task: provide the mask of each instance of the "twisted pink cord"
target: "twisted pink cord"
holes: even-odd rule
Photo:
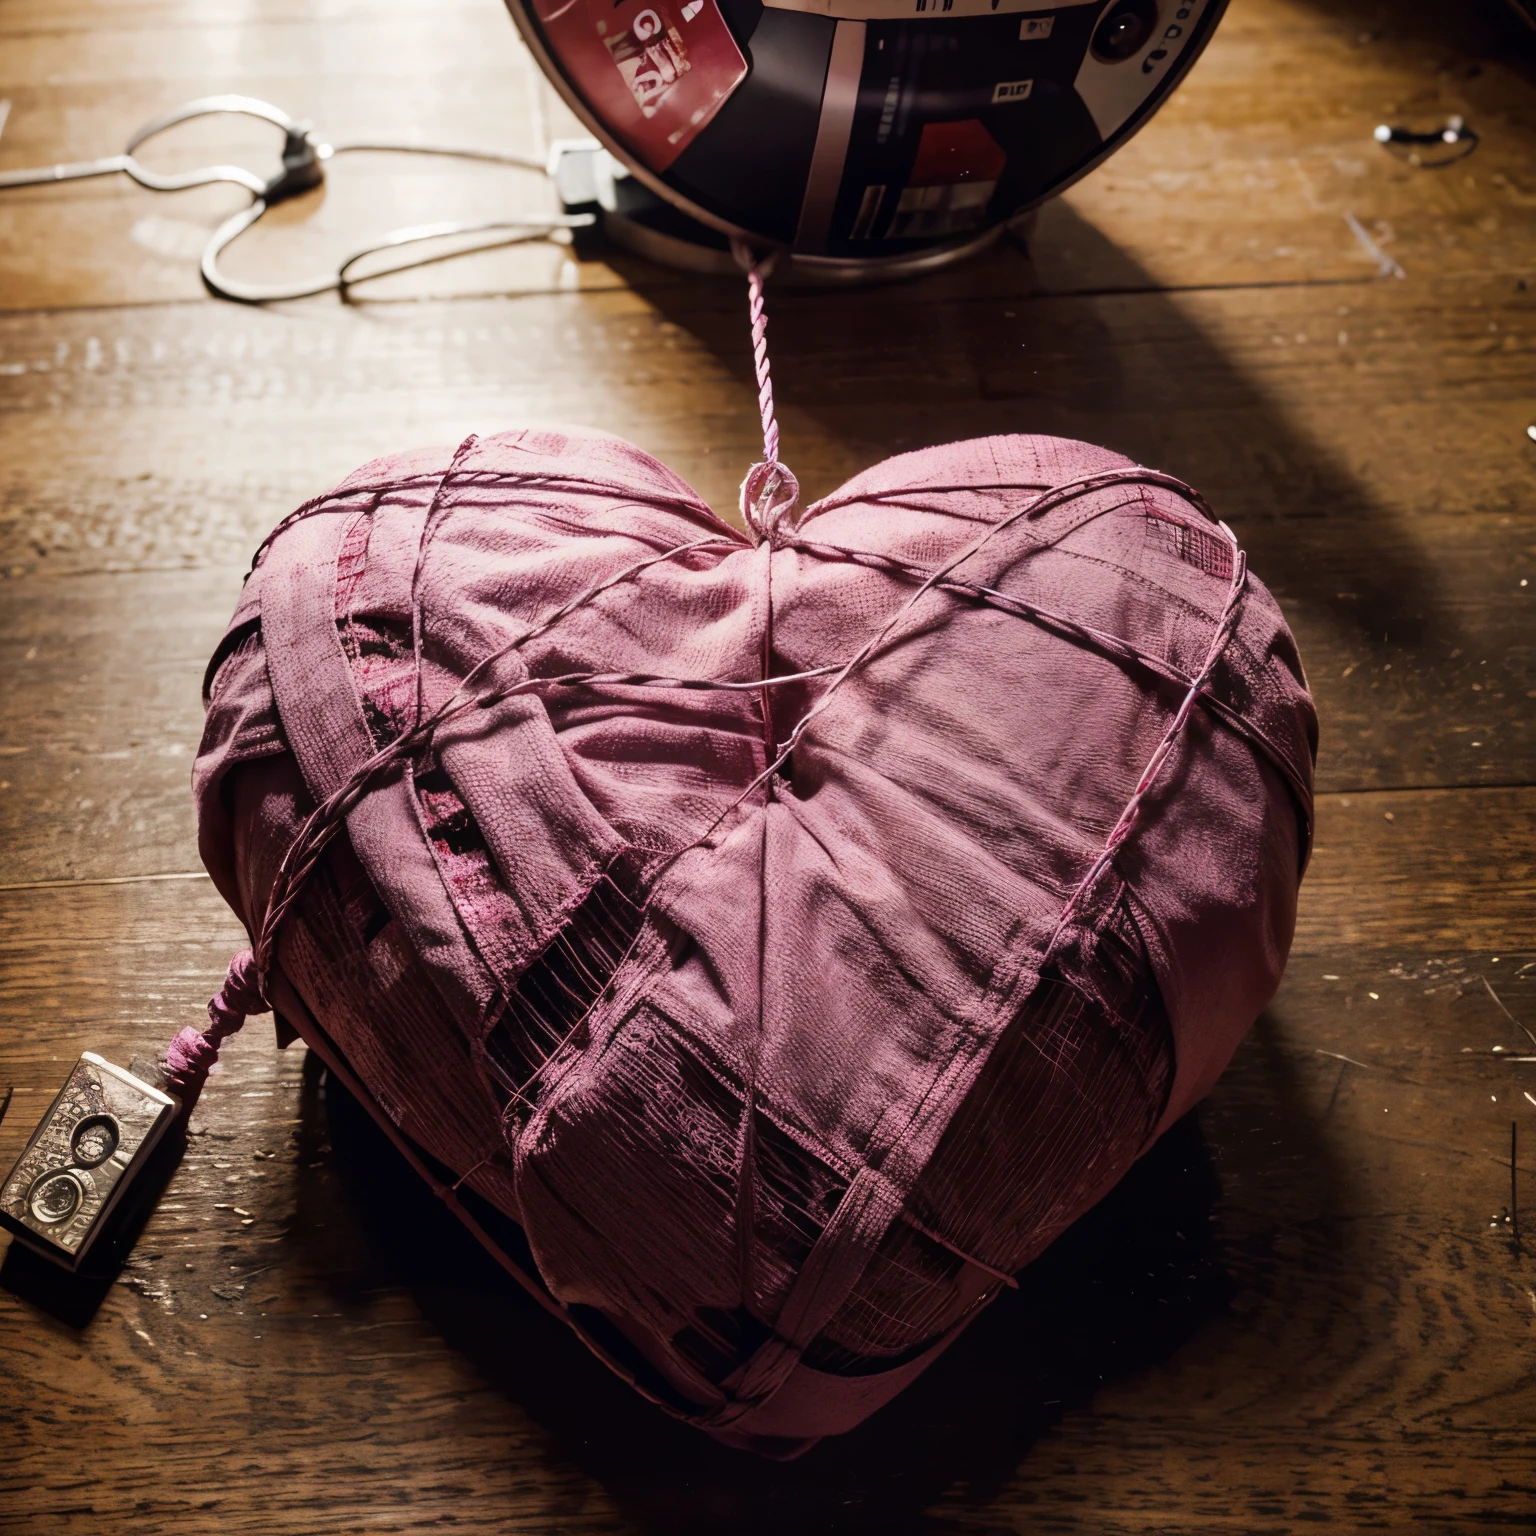
[[[741,511],[750,530],[760,539],[772,536],[781,518],[795,507],[800,493],[797,478],[779,459],[780,435],[775,412],[770,362],[766,339],[767,318],[765,309],[764,282],[772,267],[773,257],[761,263],[744,241],[732,241],[732,253],[747,275],[753,355],[765,457],[750,469],[741,487]]]
[[[767,319],[765,309],[763,271],[754,259],[748,267],[749,311],[755,371],[759,389],[758,397],[764,444],[764,460],[770,464],[778,464],[780,435],[775,413],[771,369],[766,340]]]
[[[262,980],[252,950],[241,950],[230,962],[222,989],[208,1004],[209,1024],[204,1031],[184,1027],[171,1042],[166,1051],[166,1090],[181,1101],[183,1113],[189,1115],[219,1054],[221,1043],[240,1029],[249,1015],[267,1011]]]

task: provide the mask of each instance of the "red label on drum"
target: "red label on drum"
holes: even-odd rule
[[[713,0],[539,0],[535,8],[552,53],[595,115],[652,171],[664,171],[712,118],[747,73],[747,64]]]

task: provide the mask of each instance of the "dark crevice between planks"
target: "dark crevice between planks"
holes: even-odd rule
[[[1380,280],[1371,276],[1339,278],[1303,278],[1271,281],[1207,282],[1186,285],[1157,283],[1060,289],[1023,288],[1017,292],[966,294],[962,292],[927,293],[915,282],[906,294],[894,285],[880,285],[877,291],[905,300],[902,308],[936,304],[959,308],[996,303],[1001,296],[1019,304],[1034,305],[1060,300],[1302,290],[1368,287]],[[361,294],[340,302],[329,296],[263,307],[274,314],[304,304],[344,303],[352,311],[413,310],[425,302],[437,305],[525,302],[556,298],[573,305],[592,295],[553,288],[510,292],[495,290],[463,292],[426,299],[411,296],[371,299]],[[655,265],[637,263],[627,273],[627,289],[646,299],[675,288],[691,305],[698,305],[701,288],[718,290],[718,300],[709,308],[734,315],[740,307],[739,285],[730,279],[701,278],[695,283],[685,283]],[[208,296],[0,309],[0,316],[42,318],[153,311],[193,310],[225,302]],[[770,287],[771,302],[805,300],[806,291]],[[604,253],[615,267],[628,267],[631,259],[619,248]]]
[[[205,871],[177,871],[88,878],[26,881],[0,884],[0,893],[55,890],[85,887],[132,885],[166,881],[199,880],[210,878]]]

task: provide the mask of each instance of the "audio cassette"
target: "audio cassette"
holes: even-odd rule
[[[84,1053],[0,1189],[0,1222],[20,1239],[67,1268],[76,1270],[123,1194],[177,1113],[176,1100],[92,1052]]]

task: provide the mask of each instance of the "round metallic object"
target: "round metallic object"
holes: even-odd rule
[[[824,279],[904,275],[957,259],[1100,163],[1148,119],[1192,65],[1219,20],[1227,0],[753,0],[506,0],[515,21],[553,83],[614,158],[604,197],[593,197],[610,235],[637,250],[696,269],[718,266],[732,236],[790,251],[796,275]]]
[[[1099,23],[1093,35],[1091,51],[1095,58],[1107,63],[1121,63],[1133,58],[1143,50],[1156,31],[1159,17],[1155,0],[1118,0]]]

